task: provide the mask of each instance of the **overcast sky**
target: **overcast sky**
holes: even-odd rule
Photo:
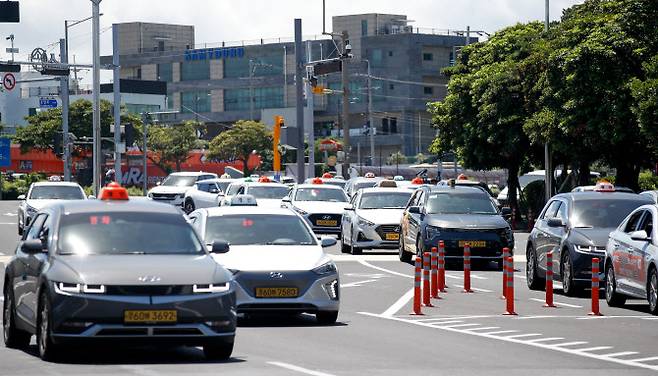
[[[303,18],[303,35],[321,34],[322,30],[322,0],[102,0],[101,5],[101,54],[111,54],[111,34],[110,27],[112,23],[139,21],[195,25],[196,44],[293,36],[293,18]],[[463,29],[469,24],[473,30],[495,31],[512,24],[534,20],[544,20],[544,0],[327,0],[327,28],[331,29],[331,16],[365,13],[383,13],[406,14],[415,27],[443,29]],[[82,19],[91,15],[91,0],[20,0],[21,14],[21,24],[0,24],[0,36],[4,46],[0,50],[0,60],[7,60],[10,56],[4,52],[10,43],[3,38],[13,33],[15,37],[15,46],[21,50],[16,59],[25,60],[34,47],[41,47],[51,52],[59,53],[58,39],[63,37],[64,20]],[[78,63],[91,63],[91,22],[86,22],[70,29],[69,44],[70,56],[76,55]],[[552,20],[559,19],[562,10],[584,0],[551,0],[550,11]]]

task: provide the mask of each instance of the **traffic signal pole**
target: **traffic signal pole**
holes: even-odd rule
[[[297,146],[297,154],[296,158],[297,164],[297,182],[302,183],[305,179],[305,159],[304,136],[304,116],[303,95],[304,59],[302,52],[302,19],[294,19],[295,39],[295,52],[296,74],[296,122],[298,133],[299,142]]]
[[[121,163],[122,159],[121,144],[121,132],[120,128],[121,120],[121,113],[120,108],[121,104],[120,83],[119,50],[119,44],[118,25],[113,23],[112,30],[113,54],[113,95],[114,109],[113,113],[114,119],[114,140],[115,148],[114,159],[115,181],[121,184],[122,180]]]
[[[63,155],[63,159],[64,181],[69,182],[71,181],[71,163],[69,129],[69,75],[65,76],[60,76],[60,82],[62,109]],[[68,55],[66,39],[60,39],[60,57],[62,64],[68,64]]]

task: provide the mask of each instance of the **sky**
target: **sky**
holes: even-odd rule
[[[103,15],[100,20],[101,38],[101,55],[111,55],[111,24],[136,21],[194,25],[196,44],[284,37],[289,38],[293,37],[293,23],[295,18],[301,18],[304,36],[319,35],[322,31],[322,0],[101,0],[100,10]],[[473,30],[483,30],[490,33],[516,23],[544,19],[545,0],[326,0],[326,24],[331,29],[331,16],[366,13],[383,13],[406,14],[414,27],[463,30],[468,25]],[[10,56],[4,52],[9,43],[4,37],[15,34],[15,46],[21,50],[15,59],[26,60],[30,52],[37,46],[59,55],[58,39],[63,37],[65,20],[77,20],[91,16],[92,6],[91,0],[20,0],[21,22],[17,24],[8,23],[0,24],[0,42],[6,46],[0,46],[0,60],[8,60]],[[69,57],[76,55],[76,63],[91,63],[91,22],[85,22],[69,29]],[[553,21],[559,18],[563,10],[584,0],[550,0],[550,16]],[[90,75],[81,85],[91,84]]]

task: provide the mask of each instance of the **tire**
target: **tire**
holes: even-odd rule
[[[5,289],[3,308],[3,337],[6,348],[23,349],[28,348],[31,338],[31,334],[17,328],[15,324],[15,309],[11,292]]]
[[[537,258],[536,253],[532,247],[528,247],[526,255],[526,279],[527,285],[530,290],[542,290],[545,286],[545,279],[540,278],[537,271]]]
[[[506,262],[502,259],[498,261],[496,261],[496,270],[499,271],[503,271],[504,269],[504,262]]]
[[[606,290],[605,294],[607,305],[610,307],[623,307],[626,301],[626,297],[620,294],[616,290],[616,281],[613,264],[609,263],[606,268]]]
[[[350,253],[353,255],[361,255],[363,250],[360,248],[355,246],[354,243],[355,243],[354,239],[351,239],[350,249]],[[353,237],[354,235],[354,231],[352,228],[351,236]]]
[[[411,263],[411,261],[412,255],[405,250],[403,237],[401,233],[399,241],[399,260],[404,263]]]
[[[40,358],[45,361],[54,361],[58,359],[60,355],[60,348],[52,341],[51,332],[51,324],[50,303],[46,297],[46,293],[42,293],[39,300],[39,317],[37,323],[37,345]]]
[[[574,296],[578,293],[578,288],[575,284],[573,277],[573,265],[568,251],[562,253],[564,254],[561,263],[561,274],[564,294],[568,296]]]
[[[655,268],[652,268],[649,274],[647,290],[647,300],[649,303],[649,309],[650,313],[654,315],[658,315],[658,273]]]
[[[24,231],[24,221],[23,216],[19,214],[18,219],[18,235],[22,236]]]
[[[346,254],[350,253],[351,251],[350,247],[349,246],[345,244],[345,240],[342,231],[340,236],[341,246],[341,253]]]
[[[232,353],[234,345],[233,341],[229,342],[231,343],[222,342],[205,345],[203,347],[204,356],[205,356],[207,360],[227,360],[231,358]]]
[[[324,325],[331,325],[336,323],[338,316],[338,311],[322,311],[316,313],[316,319],[319,324]]]
[[[184,206],[183,208],[185,213],[188,214],[192,213],[195,209],[195,205],[192,199],[187,199],[184,204]]]

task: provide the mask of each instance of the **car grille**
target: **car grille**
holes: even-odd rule
[[[311,271],[283,271],[277,272],[284,276],[281,278],[271,278],[270,271],[266,272],[241,272],[235,275],[236,282],[251,296],[255,298],[255,292],[256,288],[269,287],[296,287],[298,290],[298,296],[303,296],[314,281],[319,277]]]
[[[443,228],[441,231],[445,244],[446,252],[446,256],[451,257],[463,257],[463,248],[459,246],[459,240],[480,241],[486,241],[486,247],[482,248],[471,248],[471,255],[475,257],[498,257],[502,256],[502,248],[509,245],[508,233],[506,229],[455,229]]]
[[[342,215],[338,214],[312,214],[308,216],[311,223],[313,226],[324,227],[336,227],[340,226],[342,218]],[[322,220],[335,221],[337,225],[335,226],[318,226],[316,222],[320,220]]]
[[[124,285],[122,286],[106,286],[106,294],[109,295],[134,296],[154,296],[177,295],[188,295],[192,294],[192,285],[149,285],[145,286],[141,285]]]
[[[392,224],[388,225],[381,225],[376,228],[376,231],[379,236],[383,239],[385,239],[386,234],[389,233],[400,233],[400,225],[398,224]]]
[[[152,193],[151,196],[153,200],[175,200],[178,195],[178,194],[155,193],[154,193]]]

